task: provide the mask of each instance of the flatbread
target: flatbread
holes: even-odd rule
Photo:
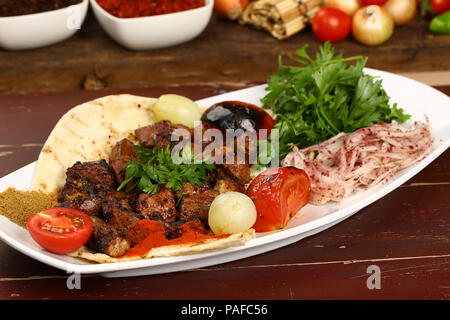
[[[111,95],[82,104],[71,109],[59,120],[47,139],[39,156],[35,173],[32,183],[31,189],[55,195],[59,194],[66,181],[66,170],[78,161],[85,162],[103,159],[109,162],[109,156],[114,145],[122,139],[127,138],[136,143],[134,132],[137,128],[153,124],[156,120],[151,108],[157,99],[124,94],[122,95]],[[99,263],[119,262],[190,254],[222,249],[242,245],[247,241],[255,237],[255,229],[250,229],[244,232],[233,234],[226,238],[210,239],[198,242],[164,246],[151,249],[143,256],[139,256],[123,258],[114,258],[102,253],[96,253],[85,246],[68,255]]]
[[[59,193],[65,182],[67,168],[71,167],[76,161],[93,161],[101,159],[108,161],[112,147],[123,138],[133,138],[134,129],[152,124],[156,121],[151,109],[157,99],[125,94],[121,95],[111,95],[85,103],[71,109],[59,120],[46,141],[40,154],[30,190],[40,191],[55,195]]]
[[[165,257],[201,253],[214,250],[224,249],[229,247],[240,246],[244,244],[247,241],[255,237],[255,229],[248,229],[247,231],[240,233],[233,234],[226,238],[216,239],[209,239],[199,242],[186,243],[182,244],[157,247],[150,250],[143,256],[125,257],[114,258],[102,253],[96,253],[84,246],[72,253],[67,254],[70,256],[80,258],[99,263],[108,263],[130,261],[155,258],[158,257]]]

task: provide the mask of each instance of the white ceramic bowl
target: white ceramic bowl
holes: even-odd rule
[[[68,7],[55,10],[32,14],[8,17],[0,17],[0,48],[11,50],[21,50],[37,48],[53,44],[64,40],[72,36],[81,26],[85,18],[89,4],[89,0],[83,0],[81,3]]]
[[[141,50],[154,49],[172,46],[186,42],[196,37],[205,29],[208,24],[212,14],[214,4],[214,0],[205,0],[205,6],[199,8],[173,13],[146,17],[132,18],[118,18],[110,14],[106,11],[94,0],[90,0],[93,11],[100,24],[108,35],[120,44],[129,49],[134,50]]]

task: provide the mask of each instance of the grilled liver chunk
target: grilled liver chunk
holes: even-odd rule
[[[105,160],[98,160],[100,161],[82,162],[77,162],[71,167],[67,169],[66,173],[67,179],[65,180],[69,183],[73,182],[74,186],[83,187],[78,184],[88,184],[93,187],[95,192],[105,189],[114,188],[115,184],[115,180],[114,173],[108,165]]]
[[[117,257],[123,255],[130,247],[130,243],[125,239],[119,236],[116,230],[107,225],[104,221],[96,217],[92,217],[93,225],[93,231],[90,238],[88,242],[88,246],[93,250],[99,252],[104,253],[112,257]]]
[[[232,192],[240,192],[244,193],[245,191],[243,184],[236,178],[232,177],[224,177],[217,180],[214,186],[214,190],[218,191],[219,193]]]
[[[143,239],[144,239],[146,235],[144,231],[138,223],[143,217],[131,211],[131,208],[125,205],[122,200],[115,200],[110,202],[103,202],[102,206],[103,210],[102,218],[106,222],[108,226],[116,230],[119,235],[123,238],[129,241],[131,246],[133,246]]]
[[[180,204],[179,209],[180,219],[185,220],[189,219],[193,217],[198,217],[206,222],[207,220],[210,206],[215,197],[219,195],[219,192],[213,189],[195,187],[190,184],[184,184],[183,191],[182,198]]]
[[[152,195],[144,193],[140,194],[137,201],[137,211],[147,218],[152,218],[156,216],[160,216],[167,222],[171,222],[175,221],[178,217],[178,213],[175,207],[175,200],[173,192],[169,189],[163,187],[160,191]]]
[[[102,205],[102,200],[99,196],[95,196],[91,198],[86,198],[78,197],[73,199],[67,200],[58,205],[60,207],[70,208],[81,211],[91,216],[96,216],[100,214],[101,213]]]
[[[148,126],[139,128],[140,129],[135,130],[135,134],[141,145],[147,148],[151,148],[156,146],[160,147],[164,149],[168,146],[172,146],[180,141],[171,141],[172,135],[176,129],[183,129],[191,135],[191,130],[187,127],[183,125],[179,124],[172,124],[169,120],[164,120]]]
[[[115,174],[116,179],[119,185],[125,180],[126,168],[127,164],[137,157],[136,152],[133,147],[133,143],[127,139],[123,139],[116,144],[113,148],[110,157],[109,161],[112,168]]]

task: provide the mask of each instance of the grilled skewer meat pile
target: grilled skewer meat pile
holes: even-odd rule
[[[181,192],[176,194],[170,189],[161,186],[154,195],[142,193],[136,188],[127,193],[117,191],[118,186],[125,180],[126,167],[137,155],[130,140],[124,139],[116,144],[112,150],[108,164],[105,160],[76,163],[66,171],[66,182],[62,190],[60,206],[73,208],[82,211],[91,216],[94,225],[92,234],[87,244],[92,250],[116,257],[123,255],[129,249],[145,238],[146,234],[139,226],[138,222],[142,219],[153,219],[163,222],[166,228],[166,234],[169,239],[180,236],[179,226],[185,222],[195,219],[199,219],[206,225],[210,205],[216,196],[227,191],[245,192],[244,185],[250,181],[250,168],[248,163],[217,164],[217,169],[209,175],[209,180],[201,187],[185,183]],[[194,131],[180,125],[175,125],[168,121],[161,121],[152,125],[140,128],[135,131],[139,144],[147,148],[152,148],[156,146],[163,148],[174,146],[171,136],[176,129],[187,129],[192,136]],[[208,141],[202,141],[202,149],[208,145]],[[130,186],[134,185],[132,180]]]

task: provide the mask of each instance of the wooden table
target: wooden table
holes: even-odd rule
[[[66,288],[67,274],[29,258],[0,241],[0,299],[87,299],[91,300],[114,299],[411,299],[450,299],[450,151],[446,151],[422,172],[393,192],[341,223],[325,231],[288,246],[250,258],[215,266],[182,272],[142,277],[111,279],[95,276],[82,276],[80,290]],[[124,92],[155,97],[168,92],[177,93],[197,99],[262,82],[274,71],[277,54],[292,54],[304,43],[310,43],[313,52],[319,45],[308,30],[285,41],[277,41],[265,33],[214,18],[204,34],[190,43],[176,47],[148,52],[132,52],[115,45],[100,29],[90,14],[84,27],[75,37],[55,46],[23,52],[0,52],[0,93],[0,177],[36,160],[42,145],[58,118],[70,108],[82,102],[108,94]],[[368,55],[371,67],[402,73],[438,71],[441,79],[450,80],[446,75],[449,70],[450,37],[430,35],[422,23],[413,23],[397,30],[393,38],[386,44],[377,48],[364,47],[349,39],[337,45],[337,50],[347,55]],[[371,265],[379,266],[381,273],[381,289],[367,289],[368,269]],[[450,81],[437,88],[450,96]],[[107,90],[78,90],[84,88],[103,88]]]
[[[90,12],[87,19],[79,32],[71,39],[50,47],[20,52],[9,52],[0,50],[0,93],[13,93],[105,88],[134,88],[171,85],[246,85],[256,82],[265,81],[277,66],[277,56],[295,55],[296,51],[304,44],[308,44],[312,54],[320,45],[309,28],[283,41],[277,40],[261,30],[257,30],[229,21],[221,20],[214,16],[210,24],[201,36],[188,43],[174,47],[159,50],[135,52],[124,49],[105,34]],[[447,84],[439,80],[445,76],[446,82],[450,81],[450,35],[439,35],[428,32],[427,21],[414,21],[405,26],[397,27],[392,38],[380,47],[369,47],[359,44],[350,37],[336,45],[336,51],[346,56],[362,55],[369,58],[366,66],[396,73],[440,72],[432,75],[433,84]]]
[[[442,155],[419,174],[399,188],[341,223],[321,233],[280,249],[249,258],[225,264],[183,272],[132,278],[109,279],[98,276],[83,276],[81,280],[81,290],[68,290],[66,286],[67,274],[29,258],[0,241],[0,299],[278,299],[450,299],[450,249],[449,245],[450,217],[450,150]],[[87,91],[0,96],[0,116],[2,123],[0,130],[0,177],[36,159],[42,145],[55,122],[69,108],[81,102],[107,94],[123,91]],[[219,93],[216,86],[181,86],[170,91],[197,99]],[[378,265],[381,271],[381,289],[368,290],[366,283],[369,276],[366,269],[371,265]],[[163,86],[145,89],[126,90],[130,93],[149,96],[157,96],[167,91]],[[450,85],[439,89],[450,95]],[[190,290],[180,290],[181,283]]]

